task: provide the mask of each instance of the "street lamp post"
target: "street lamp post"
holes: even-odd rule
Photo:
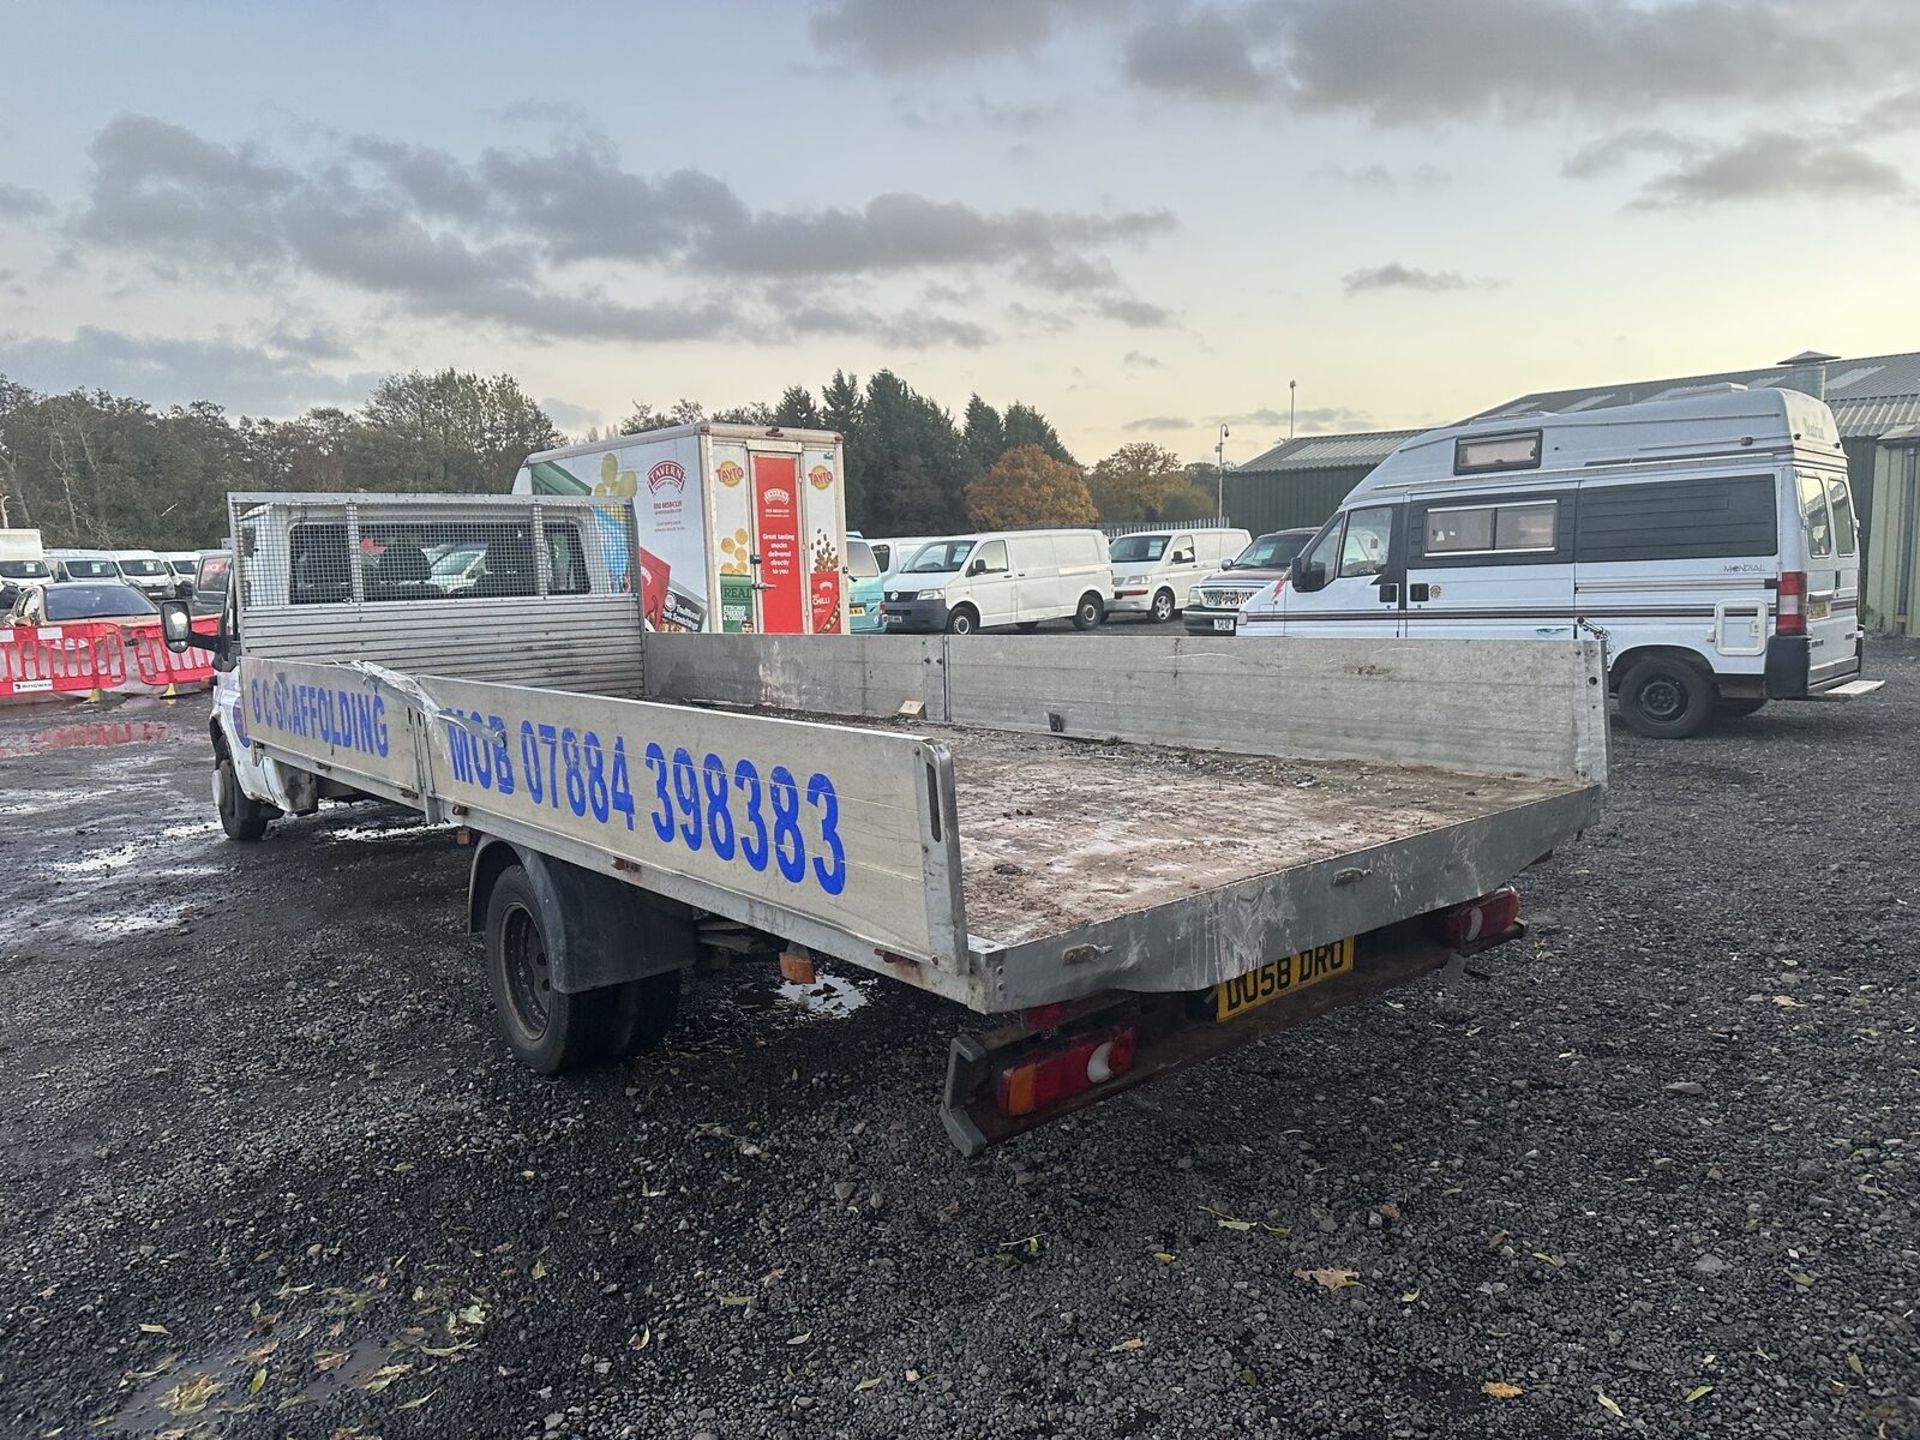
[[[1216,447],[1216,519],[1224,519],[1224,444],[1229,435],[1229,427],[1223,423],[1219,430],[1219,437]]]
[[[1297,384],[1297,380],[1289,380],[1289,441],[1295,437],[1295,403]]]

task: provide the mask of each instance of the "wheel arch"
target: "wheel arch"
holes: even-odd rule
[[[494,890],[501,876],[516,865],[524,870],[538,902],[556,991],[577,993],[693,966],[695,957],[696,917],[692,908],[620,880],[490,835],[477,846],[470,872],[467,920],[472,934],[484,931]]]
[[[1637,663],[1647,659],[1664,658],[1690,664],[1705,674],[1716,695],[1719,691],[1720,677],[1707,654],[1687,646],[1664,644],[1639,644],[1610,657],[1608,676],[1609,693],[1617,694],[1623,679]]]

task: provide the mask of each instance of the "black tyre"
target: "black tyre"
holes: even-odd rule
[[[610,1058],[641,1055],[656,1049],[671,1031],[676,1020],[681,990],[681,972],[675,970],[612,988],[620,991],[619,1003],[624,1015],[610,1038]]]
[[[223,831],[229,839],[244,842],[257,842],[264,836],[271,816],[269,810],[246,796],[240,787],[231,756],[222,752],[217,761],[214,784],[216,804]]]
[[[979,627],[979,616],[969,605],[962,605],[950,611],[945,628],[948,634],[965,635],[975,633]]]
[[[1710,675],[1699,665],[1675,656],[1653,655],[1634,661],[1623,676],[1618,693],[1622,719],[1635,732],[1651,738],[1678,739],[1696,734],[1714,714],[1714,686]]]
[[[1161,590],[1154,595],[1150,612],[1152,620],[1157,623],[1164,623],[1172,619],[1177,614],[1174,594],[1169,590]]]
[[[524,868],[514,865],[499,874],[489,898],[485,934],[488,979],[505,1038],[517,1058],[537,1073],[554,1074],[592,1064],[624,1049],[639,1018],[622,985],[567,995],[553,988],[549,956],[552,951],[536,892]]]
[[[1091,630],[1100,624],[1104,618],[1105,612],[1103,603],[1097,594],[1090,592],[1080,598],[1073,617],[1073,623],[1076,629],[1083,631]]]
[[[1767,704],[1766,698],[1745,698],[1717,701],[1716,710],[1719,715],[1727,717],[1739,717],[1755,714]]]

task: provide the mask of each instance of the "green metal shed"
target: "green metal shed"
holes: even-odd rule
[[[1349,492],[1402,442],[1420,433],[1417,429],[1333,435],[1308,435],[1289,440],[1230,472],[1225,479],[1225,508],[1230,523],[1256,534],[1277,530],[1319,526],[1334,513]]]

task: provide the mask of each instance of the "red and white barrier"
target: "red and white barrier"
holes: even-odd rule
[[[55,625],[0,627],[0,701],[62,695],[98,696],[107,692],[133,690],[162,693],[205,685],[212,676],[212,653],[194,648],[177,655],[166,648],[159,625],[125,627],[103,621]],[[196,632],[214,634],[218,621],[212,616],[194,622]]]

